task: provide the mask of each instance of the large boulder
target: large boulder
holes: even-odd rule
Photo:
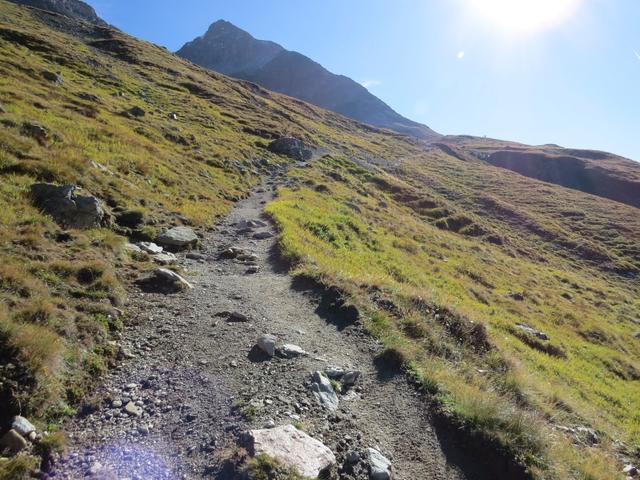
[[[312,151],[302,140],[291,137],[282,137],[275,140],[268,145],[269,151],[278,154],[287,156],[298,161],[307,161],[311,159],[313,155]]]
[[[336,462],[336,458],[331,450],[319,441],[291,425],[286,425],[275,428],[249,431],[246,436],[247,449],[252,456],[265,455],[278,460],[287,466],[297,469],[303,477],[316,478],[329,471]]]
[[[156,240],[157,243],[170,247],[179,248],[185,248],[193,246],[198,242],[198,238],[194,231],[189,227],[179,226],[170,229],[159,235]]]
[[[83,229],[96,227],[101,224],[105,216],[105,212],[101,201],[93,196],[83,196],[76,193],[79,188],[75,185],[58,185],[42,183],[38,183],[31,186],[31,193],[37,206],[45,213],[51,215],[57,223],[66,228],[74,228]]]

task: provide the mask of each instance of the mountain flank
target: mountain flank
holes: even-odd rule
[[[227,21],[219,20],[211,25],[204,35],[184,45],[176,54],[204,67],[238,78],[249,80],[271,90],[297,98],[367,124],[391,130],[425,140],[437,138],[438,134],[426,126],[410,120],[400,115],[358,83],[345,76],[333,74],[317,63],[302,54],[286,50],[281,46],[273,42],[255,39],[250,34]]]
[[[57,13],[78,20],[84,21],[98,25],[107,26],[106,22],[100,18],[92,7],[86,3],[79,0],[8,0],[14,3]]]
[[[522,175],[623,203],[640,209],[640,163],[610,153],[599,151],[564,148],[554,145],[529,146],[511,142],[473,137],[451,136],[442,138],[442,143],[457,147],[460,151],[464,151],[492,165],[514,171]]]

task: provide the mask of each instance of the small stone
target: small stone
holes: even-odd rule
[[[349,387],[353,386],[361,376],[361,372],[359,371],[350,371],[346,373],[345,373],[343,377],[342,378],[342,382],[344,386]]]
[[[275,428],[276,424],[274,420],[273,419],[269,419],[264,425],[264,428],[271,429],[271,428]]]
[[[130,401],[125,405],[124,409],[129,415],[134,416],[140,417],[143,413],[143,409],[132,402]]]
[[[277,339],[274,335],[266,334],[260,337],[257,342],[258,347],[270,357],[273,357],[275,354],[275,350]]]
[[[333,379],[337,379],[340,378],[345,374],[345,370],[343,368],[335,366],[329,366],[325,368],[325,373],[329,378]]]
[[[150,432],[149,428],[147,425],[143,424],[138,426],[137,431],[142,435],[148,435]]]
[[[124,245],[124,249],[129,252],[136,253],[142,253],[143,251],[139,246],[131,243],[127,243]]]
[[[138,106],[135,106],[126,111],[130,116],[137,118],[141,118],[145,116],[146,114],[145,110]]]
[[[60,74],[58,73],[47,71],[43,71],[42,74],[43,78],[55,84],[60,85],[64,83],[62,78]]]
[[[623,469],[623,473],[629,476],[630,477],[634,477],[638,476],[638,468],[631,464],[626,464]]]
[[[369,478],[372,480],[391,480],[391,461],[385,457],[377,450],[373,448],[368,448],[367,450],[369,467]]]
[[[11,429],[5,435],[0,438],[0,449],[4,449],[8,450],[12,454],[16,454],[25,449],[28,445],[27,441],[15,430]]]
[[[328,378],[322,373],[317,371],[313,373],[312,379],[311,390],[318,401],[323,407],[331,411],[337,410],[339,401],[336,393]]]
[[[30,433],[36,431],[35,426],[24,417],[20,416],[15,416],[12,423],[12,429],[24,437],[28,436]]]
[[[246,273],[249,274],[256,274],[258,273],[260,269],[258,265],[251,265],[247,268]]]
[[[292,344],[285,344],[278,348],[278,352],[282,357],[287,358],[293,358],[301,356],[306,356],[308,353],[300,347],[296,345]]]
[[[249,322],[250,318],[246,315],[236,311],[230,313],[227,319],[230,322]]]
[[[258,232],[253,235],[253,238],[259,240],[269,239],[273,237],[275,235],[274,234],[268,231],[261,231],[263,232]]]
[[[103,465],[99,462],[94,462],[89,468],[86,473],[90,476],[95,476],[101,473],[103,469]]]
[[[153,255],[158,254],[163,252],[163,247],[160,246],[153,242],[138,242],[137,245],[145,252]]]
[[[171,270],[163,268],[159,268],[154,271],[154,275],[156,279],[173,284],[175,286],[185,288],[192,289],[193,287],[187,280],[177,273]]]
[[[153,258],[154,262],[155,262],[162,265],[168,265],[177,263],[178,259],[175,255],[169,252],[165,252],[154,255]]]

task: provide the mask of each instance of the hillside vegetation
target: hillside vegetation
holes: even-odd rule
[[[51,430],[82,401],[87,388],[117,354],[114,344],[126,319],[127,285],[152,267],[144,257],[127,254],[125,238],[152,239],[168,225],[187,224],[204,233],[265,174],[288,162],[264,148],[273,137],[294,135],[326,154],[308,166],[290,169],[291,187],[280,190],[279,199],[267,207],[281,229],[280,246],[294,273],[339,288],[360,313],[361,320],[387,347],[384,359],[406,369],[432,397],[434,408],[457,426],[519,459],[538,478],[618,478],[620,453],[631,456],[640,445],[640,326],[640,219],[637,208],[528,178],[489,164],[455,145],[427,144],[356,123],[308,104],[203,70],[154,45],[139,41],[111,28],[73,22],[65,17],[19,7],[0,0],[0,336],[3,418],[21,412],[49,424]],[[65,230],[35,208],[28,191],[34,182],[73,183],[105,201],[112,218],[101,229]],[[145,221],[133,229],[116,220],[122,212],[139,212]]]

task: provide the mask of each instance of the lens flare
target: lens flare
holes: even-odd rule
[[[478,14],[483,17],[497,28],[516,33],[529,33],[557,26],[561,24],[574,14],[582,0],[469,0],[472,9]]]

